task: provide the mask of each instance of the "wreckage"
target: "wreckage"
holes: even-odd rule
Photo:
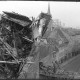
[[[50,45],[46,42],[51,38],[48,38],[51,28],[50,26],[49,28],[50,24],[52,26],[53,20],[52,22],[52,17],[49,10],[48,11],[47,13],[42,13],[37,17],[39,18],[35,19],[34,18],[31,20],[27,17],[14,12],[4,12],[6,11],[2,12],[5,13],[1,16],[0,25],[0,46],[1,44],[0,50],[1,56],[0,65],[1,71],[0,71],[4,76],[6,78],[22,78],[23,72],[25,71],[26,73],[24,74],[27,74],[27,78],[34,78],[39,78],[40,71],[42,60],[42,59],[48,55],[42,50],[40,49],[44,48],[44,51],[46,48],[46,52],[48,50],[47,54],[49,52],[50,53],[52,52],[51,48],[53,48],[55,53],[59,49],[55,46]],[[31,73],[33,76],[31,77]],[[49,48],[50,50],[47,49]],[[41,52],[42,51],[44,52]]]
[[[68,72],[65,62],[69,60],[74,56],[78,55],[79,51],[77,50],[78,53],[76,55],[72,52],[73,46],[75,43],[70,36],[66,33],[65,32],[61,26],[61,25],[57,23],[56,25],[55,21],[52,18],[52,16],[50,12],[50,6],[48,6],[48,12],[46,13],[41,12],[37,19],[33,18],[31,20],[27,17],[17,13],[13,12],[5,12],[5,10],[1,16],[0,25],[0,62],[0,71],[1,75],[0,77],[9,78],[16,79],[14,78],[22,79],[35,78],[33,79],[42,78],[42,76],[59,77],[73,78],[74,76],[74,74],[79,74],[73,72],[74,70],[70,72],[69,70]],[[79,47],[78,48],[79,50]]]
[[[18,14],[13,12],[14,13],[7,12],[3,12],[5,13],[1,16],[0,27],[0,52],[1,56],[0,61],[0,68],[2,69],[0,69],[3,74],[5,73],[5,75],[9,75],[9,77],[12,77],[14,75],[18,75],[16,74],[20,72],[17,71],[21,71],[19,69],[21,64],[23,64],[23,62],[30,53],[32,46],[33,42],[32,29],[31,30],[30,26],[32,23],[32,22],[29,18]]]

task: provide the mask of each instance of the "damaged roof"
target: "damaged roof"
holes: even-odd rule
[[[3,11],[4,13],[13,18],[25,21],[31,22],[31,20],[27,17],[17,13],[13,12],[7,12]]]
[[[4,14],[8,15],[3,17],[8,20],[9,20],[21,25],[22,26],[26,26],[32,23],[32,22],[28,17],[21,15],[17,13],[11,12],[13,13],[9,12],[4,12]]]

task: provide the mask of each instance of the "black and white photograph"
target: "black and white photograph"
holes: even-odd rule
[[[80,2],[52,1],[0,1],[0,79],[43,79],[68,80],[73,79],[71,80],[80,79]]]

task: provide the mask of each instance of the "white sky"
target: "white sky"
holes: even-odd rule
[[[13,11],[20,14],[30,17],[35,16],[33,17],[37,17],[41,11],[43,12],[47,12],[48,4],[48,2],[50,3],[51,12],[53,19],[57,19],[61,20],[62,23],[65,23],[66,27],[67,26],[73,27],[80,28],[80,2],[57,2],[55,1],[51,2],[50,0],[50,2],[48,1],[0,1],[0,13],[2,13],[2,11],[11,11],[9,12]]]

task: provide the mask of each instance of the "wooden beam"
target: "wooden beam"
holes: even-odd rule
[[[0,61],[0,63],[4,63],[11,64],[17,64],[17,62],[15,61],[10,62],[12,61]],[[35,62],[33,62],[26,62],[30,64],[33,63]],[[17,61],[20,63],[22,61]]]

